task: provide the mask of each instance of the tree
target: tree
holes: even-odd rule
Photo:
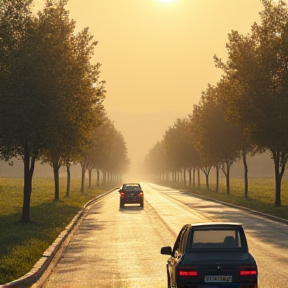
[[[247,156],[248,154],[253,155],[262,153],[263,151],[251,143],[250,142],[247,134],[243,126],[239,120],[239,116],[237,110],[237,103],[235,100],[235,95],[244,89],[238,81],[234,81],[235,79],[222,76],[220,80],[217,84],[217,89],[220,91],[217,94],[218,101],[225,107],[224,114],[225,120],[229,123],[235,127],[236,131],[238,130],[238,134],[237,141],[239,145],[239,155],[242,159],[244,171],[244,193],[246,199],[248,196],[248,171]]]
[[[105,116],[101,125],[94,128],[92,139],[93,139],[93,145],[89,151],[88,158],[89,166],[89,170],[92,172],[93,169],[96,169],[97,173],[97,187],[99,187],[100,181],[100,172],[103,168],[105,164],[105,161],[107,161],[111,152],[111,141],[108,140],[111,136],[111,132],[114,127],[113,122],[106,116]]]
[[[99,72],[100,64],[94,65],[90,64],[96,43],[90,34],[88,28],[83,29],[79,34],[75,33],[75,22],[69,20],[69,14],[65,9],[66,1],[61,1],[56,5],[51,1],[47,1],[43,13],[39,12],[39,38],[42,39],[42,49],[50,60],[43,68],[44,71],[49,70],[54,71],[53,78],[45,79],[49,84],[53,86],[55,90],[50,99],[57,108],[56,112],[53,119],[53,123],[57,129],[52,130],[53,134],[46,143],[46,148],[43,154],[46,161],[50,163],[53,168],[55,184],[55,200],[59,200],[59,168],[71,158],[76,159],[79,155],[79,151],[88,153],[87,143],[89,143],[94,127],[100,124],[103,108],[102,104],[105,90],[99,80]]]
[[[176,171],[182,171],[185,166],[186,162],[185,156],[186,154],[183,148],[184,141],[183,140],[185,137],[185,131],[183,128],[182,121],[181,119],[177,119],[174,124],[174,125],[170,127],[167,129],[163,138],[164,147],[167,159],[170,164],[169,167],[171,167],[173,172],[176,173]]]
[[[59,167],[61,158],[67,151],[68,144],[78,146],[89,138],[89,133],[98,121],[97,115],[102,108],[102,102],[103,98],[99,90],[95,90],[91,84],[97,82],[99,71],[99,65],[88,65],[95,42],[91,43],[92,39],[87,29],[78,35],[74,35],[74,21],[68,21],[68,15],[64,8],[67,1],[60,1],[57,5],[53,1],[47,0],[43,13],[39,13],[38,18],[31,15],[29,7],[30,1],[0,1],[0,30],[1,34],[0,55],[1,68],[0,115],[1,155],[7,159],[15,155],[22,156],[24,164],[24,190],[22,214],[22,222],[30,222],[30,200],[32,189],[32,178],[36,160],[42,155],[50,155],[56,172]],[[78,139],[77,145],[74,139]]]
[[[208,88],[202,92],[200,103],[198,107],[194,109],[195,117],[192,118],[194,132],[195,138],[196,136],[195,146],[200,155],[201,167],[206,176],[206,185],[209,190],[209,184],[208,180],[211,167],[218,165],[225,175],[226,177],[226,184],[227,194],[230,194],[230,180],[229,175],[230,167],[239,154],[239,136],[238,129],[228,123],[225,119],[225,108],[218,100],[218,96],[219,90],[217,86],[208,85]]]
[[[165,134],[163,139],[166,156],[170,164],[169,166],[175,171],[183,171],[183,180],[185,186],[186,184],[186,170],[189,174],[189,183],[191,186],[191,168],[197,166],[199,157],[193,144],[192,138],[191,123],[187,117],[183,119],[177,119],[173,126],[169,127]]]
[[[116,177],[116,175],[121,178],[122,175],[126,173],[128,169],[130,164],[130,160],[127,155],[127,149],[126,144],[124,138],[120,132],[116,130],[113,122],[106,116],[105,116],[101,125],[95,128],[93,132],[93,145],[90,150],[88,154],[87,162],[89,163],[88,167],[89,173],[89,187],[91,184],[91,174],[93,169],[96,169],[97,173],[97,185],[99,188],[100,178],[100,170],[104,177],[104,181],[106,181],[106,174],[108,173]]]
[[[275,206],[281,206],[281,181],[284,173],[288,155],[288,117],[287,113],[288,101],[288,91],[287,87],[288,71],[287,65],[288,47],[288,16],[286,4],[282,1],[276,3],[266,0],[262,0],[264,10],[260,13],[261,19],[261,24],[253,23],[251,35],[243,36],[233,30],[229,35],[229,42],[227,45],[228,53],[228,60],[225,64],[215,56],[216,64],[225,72],[225,76],[233,83],[239,83],[234,90],[235,94],[231,97],[231,101],[234,105],[230,107],[238,118],[237,120],[243,128],[250,142],[261,150],[269,149],[274,162],[275,174]]]
[[[128,171],[130,164],[130,160],[128,157],[128,153],[126,145],[126,143],[123,136],[119,131],[115,130],[114,133],[113,141],[112,146],[112,150],[109,158],[111,165],[109,170],[114,176],[118,176],[119,177],[116,177],[121,179],[124,174]]]
[[[35,21],[31,14],[30,7],[31,1],[4,0],[0,2],[0,77],[1,81],[0,90],[0,130],[1,156],[8,159],[19,154],[23,159],[24,165],[24,181],[23,198],[22,221],[29,222],[30,198],[32,187],[32,177],[34,170],[35,162],[39,155],[39,150],[44,141],[45,136],[42,137],[42,128],[38,120],[39,115],[43,114],[43,107],[37,98],[39,87],[37,84],[37,76],[39,76],[36,65],[31,71],[30,69],[33,64],[33,59],[31,59],[31,45],[29,46],[30,52],[26,46],[30,44],[31,34],[33,34]],[[33,81],[27,76],[33,74],[34,78]]]
[[[148,153],[145,157],[143,163],[144,169],[148,175],[152,175],[156,180],[161,180],[161,175],[165,174],[168,170],[167,163],[167,159],[164,147],[164,140],[160,140],[162,141],[159,141],[150,149]]]

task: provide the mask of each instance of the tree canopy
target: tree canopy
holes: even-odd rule
[[[281,206],[281,182],[285,169],[288,157],[288,116],[287,112],[288,104],[288,15],[287,4],[283,1],[274,2],[269,0],[262,0],[264,10],[260,12],[261,19],[260,23],[254,23],[251,27],[251,33],[242,36],[238,31],[232,30],[228,35],[228,40],[226,44],[228,55],[226,62],[214,55],[215,65],[223,71],[221,78],[215,86],[208,85],[208,89],[201,94],[199,104],[195,106],[190,116],[193,142],[200,158],[197,167],[216,165],[223,168],[223,163],[226,163],[226,170],[222,170],[227,175],[229,165],[237,158],[242,155],[245,168],[246,179],[245,188],[245,197],[248,189],[247,178],[248,170],[246,160],[246,153],[260,153],[268,149],[274,161],[275,179],[275,206]],[[177,168],[184,167],[182,159],[189,156],[192,152],[176,149],[178,147],[184,147],[185,140],[178,136],[177,141],[172,136],[170,127],[165,133],[163,147],[169,147],[169,157]],[[163,171],[169,171],[170,166],[166,166]],[[157,152],[156,145],[153,154]],[[151,153],[146,157],[151,158]]]
[[[29,211],[32,188],[32,179],[36,160],[40,159],[51,164],[54,170],[55,186],[55,200],[58,199],[58,171],[60,166],[83,161],[94,145],[95,129],[102,124],[104,115],[105,81],[100,80],[100,64],[91,62],[97,42],[86,27],[80,32],[75,31],[75,21],[69,19],[69,13],[66,9],[67,0],[46,0],[45,8],[36,15],[31,12],[31,0],[2,0],[0,4],[0,131],[0,156],[6,160],[16,156],[22,157],[24,165],[24,191],[22,215],[22,221],[26,222],[30,221]],[[122,150],[126,148],[124,140],[119,135],[118,140],[122,145]]]

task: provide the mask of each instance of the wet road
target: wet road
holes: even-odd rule
[[[233,208],[216,203],[202,200],[184,193],[160,186],[142,184],[146,200],[143,209],[136,205],[128,205],[121,209],[119,207],[119,196],[116,190],[92,206],[73,236],[58,263],[42,287],[46,288],[55,287],[68,288],[89,287],[98,288],[111,287],[116,288],[145,287],[166,288],[166,278],[165,265],[168,257],[160,254],[160,247],[174,244],[175,238],[184,223],[191,223],[213,221],[227,221],[243,223],[247,235],[250,251],[256,259],[258,265],[260,288],[288,288],[288,226]]]

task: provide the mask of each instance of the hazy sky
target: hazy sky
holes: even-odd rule
[[[243,34],[250,33],[252,23],[259,21],[259,12],[264,8],[259,0],[175,0],[169,4],[159,0],[69,0],[67,8],[70,12],[70,17],[76,21],[77,29],[89,27],[92,34],[99,43],[96,47],[94,60],[101,63],[101,78],[107,82],[107,96],[104,104],[108,115],[114,122],[116,129],[122,133],[127,143],[129,157],[136,161],[142,158],[157,141],[162,139],[165,132],[174,122],[179,117],[185,117],[192,112],[193,105],[198,103],[202,90],[206,89],[208,83],[214,84],[220,79],[221,71],[214,67],[213,54],[225,59],[227,52],[225,46],[228,39],[227,35],[232,30],[236,30]],[[34,0],[39,3],[45,0]]]

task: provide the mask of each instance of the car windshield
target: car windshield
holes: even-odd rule
[[[194,250],[195,249],[220,249],[218,248],[225,249],[233,249],[242,248],[242,244],[240,234],[238,230],[234,229],[209,229],[204,230],[195,230],[192,235],[190,243],[190,248]]]
[[[126,191],[136,191],[141,190],[140,186],[138,185],[126,185],[122,188]]]

